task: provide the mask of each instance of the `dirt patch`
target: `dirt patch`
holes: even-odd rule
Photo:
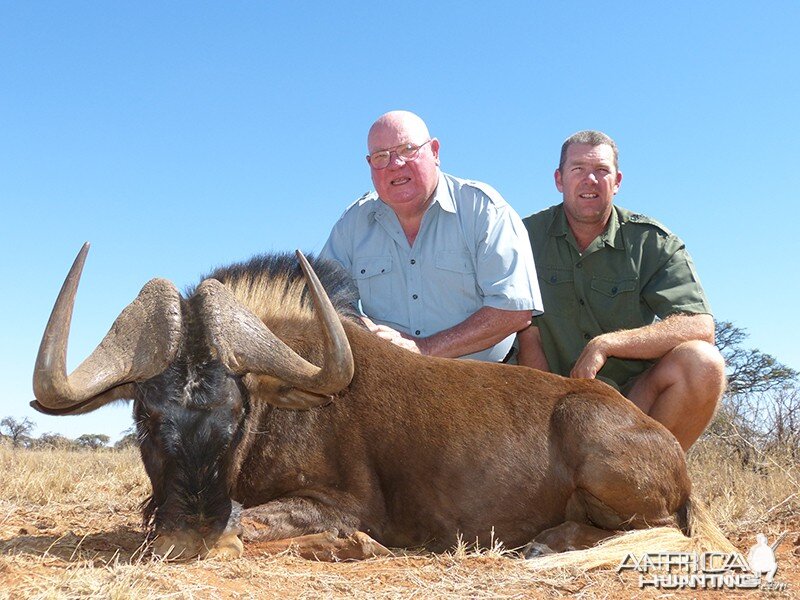
[[[719,471],[730,468],[705,456],[693,473],[696,489],[709,504],[715,518],[744,556],[761,531],[772,541],[783,531],[789,532],[777,552],[777,581],[787,585],[784,591],[725,591],[638,589],[638,574],[602,568],[583,572],[560,569],[534,571],[529,562],[509,557],[499,549],[476,552],[463,548],[441,555],[396,550],[394,556],[355,562],[324,563],[307,560],[289,553],[265,554],[263,544],[247,544],[243,558],[228,562],[210,560],[173,564],[150,557],[138,507],[150,490],[136,453],[12,453],[0,449],[0,465],[6,477],[0,480],[0,598],[109,598],[113,600],[171,598],[463,598],[688,598],[707,597],[800,598],[800,510],[797,504],[796,465],[756,473],[730,472],[719,478]]]
[[[414,554],[398,550],[396,556],[355,562],[324,563],[303,559],[288,552],[277,555],[266,554],[255,544],[246,547],[244,557],[234,561],[195,561],[172,565],[148,557],[144,533],[138,528],[139,513],[117,514],[117,523],[103,529],[95,518],[83,526],[72,521],[72,529],[59,533],[46,518],[39,527],[24,513],[9,515],[0,529],[0,598],[231,598],[316,597],[381,598],[415,597],[434,598],[551,598],[567,596],[622,598],[664,598],[666,590],[638,589],[638,574],[605,569],[581,573],[555,570],[548,573],[533,573],[524,560],[507,557],[497,552],[441,554]],[[783,530],[791,531],[776,552],[779,566],[776,581],[786,584],[786,591],[769,593],[771,597],[800,597],[800,519],[765,530],[770,540]],[[742,531],[731,538],[744,555],[755,540],[755,531]],[[699,590],[668,591],[669,597],[697,597]],[[734,592],[744,597],[761,597],[766,592],[757,590]]]

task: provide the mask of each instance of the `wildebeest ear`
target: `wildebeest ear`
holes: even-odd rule
[[[62,416],[82,414],[91,412],[111,402],[122,400],[131,400],[135,399],[135,384],[128,384],[113,388],[104,393],[94,397],[86,401],[68,407],[58,408],[47,408],[41,404],[35,399],[29,403],[31,407],[43,414],[54,416]]]
[[[276,395],[267,398],[267,402],[278,408],[297,410],[306,410],[326,405],[333,401],[333,396],[316,394],[303,390],[295,388],[290,388]]]

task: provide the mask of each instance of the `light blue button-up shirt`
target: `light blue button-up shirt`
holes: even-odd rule
[[[372,191],[350,205],[334,227],[319,256],[339,261],[352,276],[359,290],[362,309],[373,321],[417,337],[427,337],[460,323],[484,306],[507,310],[531,310],[534,316],[542,313],[542,303],[529,238],[519,216],[492,187],[480,182],[465,180],[441,173],[433,200],[423,217],[420,229],[414,244],[410,246],[394,211]],[[489,361],[501,361],[509,351],[515,335],[511,335],[499,343],[482,351],[462,357]]]

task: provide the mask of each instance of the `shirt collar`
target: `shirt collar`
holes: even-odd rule
[[[612,206],[612,212],[609,219],[609,222],[605,230],[599,237],[600,241],[614,248],[620,248],[624,247],[620,225],[620,218],[616,206]],[[548,229],[548,234],[553,237],[566,236],[572,237],[562,203],[558,207],[556,214]]]
[[[620,218],[616,207],[612,205],[612,212],[610,216],[609,223],[604,233],[600,236],[602,241],[608,245],[615,248],[623,248],[622,232],[620,228]]]
[[[438,182],[432,198],[431,206],[438,203],[442,210],[452,213],[456,213],[455,198],[454,190],[450,190],[451,182],[447,180],[444,174],[439,170]]]
[[[450,189],[450,184],[440,169],[439,173],[437,185],[434,191],[432,201],[426,212],[431,209],[434,205],[438,204],[442,210],[456,214],[456,209],[454,195]],[[374,208],[373,212],[376,218],[381,218],[389,214],[394,214],[392,209],[383,200],[378,197],[379,201]]]

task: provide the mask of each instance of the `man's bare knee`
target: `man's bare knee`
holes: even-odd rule
[[[725,384],[725,364],[722,355],[715,346],[705,341],[693,340],[681,344],[671,351],[667,356],[678,363],[682,376],[688,387],[704,396],[718,398],[724,390]]]
[[[685,450],[689,447],[703,431],[712,418],[725,387],[724,360],[715,346],[703,341],[690,341],[681,344],[665,355],[651,369],[646,372],[632,389],[628,397],[650,416],[665,425],[676,437]]]

